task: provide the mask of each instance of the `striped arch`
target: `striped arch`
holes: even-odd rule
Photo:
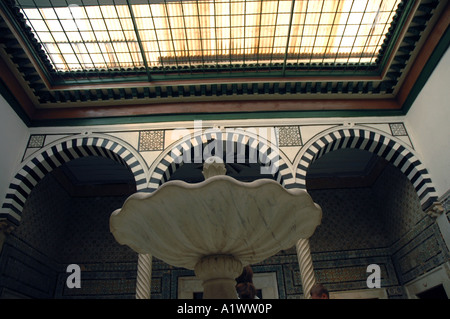
[[[308,168],[313,162],[329,152],[340,149],[351,148],[369,151],[385,159],[401,170],[412,183],[419,197],[423,210],[426,210],[438,197],[427,170],[415,154],[413,150],[402,142],[380,131],[371,128],[354,126],[346,128],[341,127],[328,130],[322,133],[312,141],[307,144],[299,155],[296,174],[296,180],[299,188],[306,189],[306,176]]]
[[[184,161],[180,160],[183,156],[188,156],[194,163],[196,156],[202,156],[198,162],[203,162],[203,152],[212,140],[222,140],[225,146],[226,152],[233,150],[233,157],[238,156],[240,162],[249,162],[249,154],[257,154],[259,163],[264,163],[271,168],[271,176],[282,185],[287,188],[295,187],[295,179],[293,175],[292,170],[281,151],[266,140],[252,133],[246,132],[243,130],[234,130],[230,132],[210,133],[204,132],[204,133],[186,137],[181,141],[176,142],[157,158],[154,164],[150,170],[150,179],[146,192],[153,192],[164,183],[169,180],[171,176],[178,168],[184,164]],[[226,157],[223,161],[227,162]]]
[[[19,225],[23,208],[29,195],[38,182],[43,179],[46,174],[65,163],[78,158],[89,156],[99,156],[109,158],[129,168],[133,174],[136,182],[136,186],[138,191],[146,187],[147,168],[137,152],[130,146],[123,142],[113,137],[100,134],[92,134],[90,135],[79,135],[66,138],[55,142],[47,146],[41,150],[24,164],[22,166],[16,174],[11,183],[0,212],[0,219],[6,219],[16,225]]]

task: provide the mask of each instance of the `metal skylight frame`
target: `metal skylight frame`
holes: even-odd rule
[[[158,76],[175,75],[180,77],[199,76],[240,76],[249,71],[255,75],[276,76],[287,76],[300,72],[320,71],[327,67],[335,67],[337,72],[360,71],[376,67],[379,59],[378,52],[385,38],[400,0],[379,0],[381,5],[388,2],[396,3],[384,14],[389,15],[379,32],[375,48],[369,56],[369,62],[360,63],[365,55],[364,51],[342,57],[339,51],[344,37],[340,37],[340,43],[336,52],[315,54],[314,48],[324,47],[316,44],[318,40],[327,42],[325,49],[329,48],[329,43],[333,36],[319,34],[319,30],[324,25],[320,22],[324,14],[332,16],[331,29],[336,26],[337,15],[348,13],[346,23],[338,26],[347,28],[350,16],[355,12],[349,11],[337,13],[324,10],[326,3],[335,2],[337,8],[344,3],[364,2],[365,11],[359,11],[362,18],[356,29],[360,30],[366,14],[379,16],[380,12],[366,11],[370,1],[352,0],[321,1],[311,0],[298,1],[282,0],[269,1],[255,0],[218,0],[210,1],[196,0],[181,1],[118,0],[15,0],[19,8],[39,7],[40,19],[35,19],[47,25],[47,21],[43,18],[42,11],[51,9],[56,12],[72,5],[71,10],[80,9],[79,5],[112,4],[117,13],[119,6],[129,9],[129,15],[118,19],[121,29],[117,30],[106,23],[116,17],[105,17],[100,9],[101,17],[95,18],[106,26],[106,30],[98,31],[109,37],[110,41],[99,41],[94,31],[94,43],[108,45],[113,49],[108,52],[88,51],[87,46],[94,44],[83,39],[79,43],[51,41],[42,41],[42,31],[37,30],[34,21],[27,16],[27,12],[23,11],[33,34],[43,46],[53,68],[52,74],[61,79],[93,78],[98,75],[98,80],[121,77],[127,74],[141,76],[145,73],[148,80]],[[222,38],[217,36],[218,32],[227,32],[226,28],[216,22],[221,18],[229,19],[229,33],[239,30],[237,26],[232,25],[233,15],[217,13],[217,7],[227,5],[243,5],[243,12],[234,16],[243,18],[244,23],[240,26],[244,31],[242,37],[229,37],[229,49],[218,55],[218,48],[210,54],[206,54],[208,41],[218,46]],[[48,45],[56,45],[58,51],[76,47],[81,43],[86,49],[84,53],[70,55],[78,61],[70,64],[66,62],[66,69],[56,67],[62,65],[54,62],[55,52],[48,52]],[[250,4],[259,4],[264,3],[277,4],[278,12],[267,12],[263,14],[251,10]],[[284,45],[277,45],[284,50],[274,54],[275,42],[280,38],[276,32],[281,27],[287,29]],[[111,64],[81,63],[80,59],[89,59],[102,57],[105,61],[107,55],[117,58]],[[128,51],[121,51],[117,43],[111,40],[111,32],[123,32],[125,38],[121,41],[126,46]],[[165,28],[142,29],[144,19],[152,22],[153,26],[160,25],[159,21],[167,22]],[[176,54],[186,51],[175,48],[183,43],[188,53],[197,52],[193,48],[195,42],[200,43],[201,54]],[[263,26],[263,17],[277,20],[284,17],[290,18],[286,22]],[[239,40],[244,43],[240,54],[232,54],[232,40]],[[313,2],[322,6],[314,11],[298,11],[298,4],[306,4],[306,9]],[[215,14],[207,15],[199,9],[206,1],[211,5]],[[298,45],[293,47],[301,48],[312,47],[310,51],[289,51],[291,41],[296,41]],[[244,45],[252,40],[258,43],[256,54],[251,55],[250,48]],[[149,7],[150,15],[144,16],[132,6],[137,4],[143,8]],[[125,64],[118,56],[128,54],[132,57],[132,65]],[[182,24],[175,26],[174,22],[173,7],[178,7],[178,17]],[[214,21],[209,29],[202,26],[201,21],[206,18]],[[263,51],[265,39],[273,42],[267,53]],[[62,27],[60,31],[68,39],[67,32],[77,32],[81,33],[81,29],[69,31]],[[189,5],[197,7],[196,14],[190,14],[186,11]],[[125,19],[130,20],[133,28],[123,29]],[[315,23],[305,23],[308,14],[313,15]],[[353,52],[358,37],[348,37],[354,40],[349,48]],[[247,24],[248,20],[256,17],[260,24]],[[198,20],[196,27],[188,28],[193,18]],[[147,33],[153,31],[155,38],[152,43],[149,39]],[[279,12],[280,2],[290,9]],[[216,34],[215,38],[205,37],[207,31]],[[247,36],[247,32],[258,31],[258,36]],[[308,28],[315,31],[306,36],[304,31]],[[174,36],[174,30],[185,36],[178,38]],[[369,40],[374,34],[369,34],[364,43],[365,48]],[[158,55],[158,60],[151,59],[150,52]],[[190,40],[193,31],[197,31],[198,37]],[[293,28],[302,29],[301,34],[292,32]],[[273,33],[263,34],[263,29],[271,29]],[[132,51],[129,47],[138,45],[139,50]],[[58,17],[54,20],[63,26],[62,20]],[[50,32],[51,38],[55,38],[58,32]],[[312,40],[312,45],[304,45],[308,40]],[[85,20],[94,28],[91,24],[95,19]],[[74,20],[73,15],[63,22]],[[69,57],[61,54],[61,61]],[[92,64],[93,68],[81,67]],[[299,18],[303,19],[303,23],[297,23]],[[171,51],[175,53],[171,55],[164,54]],[[161,37],[168,33],[171,37]],[[157,6],[160,13],[155,13]],[[153,44],[153,51],[148,49]],[[170,48],[164,50],[163,45]],[[134,37],[128,36],[134,32]]]

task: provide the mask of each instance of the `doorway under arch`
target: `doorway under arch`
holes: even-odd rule
[[[370,152],[379,156],[385,159],[401,170],[406,177],[411,181],[420,199],[421,205],[424,211],[432,205],[438,198],[437,194],[427,170],[411,147],[381,131],[372,128],[360,126],[346,127],[338,126],[325,131],[320,134],[305,144],[295,162],[296,172],[296,183],[299,188],[306,189],[306,176],[309,166],[325,154],[341,149],[358,149]]]
[[[310,239],[311,252],[313,257],[316,280],[326,285],[331,292],[337,293],[345,291],[368,289],[366,281],[368,276],[367,267],[373,263],[381,267],[381,284],[385,294],[391,298],[407,298],[403,287],[409,281],[425,271],[431,270],[448,260],[448,252],[437,225],[432,218],[423,212],[421,200],[414,185],[401,169],[386,159],[367,150],[355,148],[338,148],[326,152],[316,158],[307,169],[305,181],[306,189],[315,202],[321,206],[323,213],[322,222]]]
[[[84,156],[66,162],[47,173],[36,183],[28,195],[22,209],[20,223],[6,238],[1,254],[0,273],[1,279],[0,298],[103,298],[134,298],[135,294],[137,263],[138,255],[128,247],[117,244],[109,229],[109,219],[112,211],[121,207],[129,195],[136,192],[136,181],[133,172],[119,161],[100,156]],[[68,277],[67,266],[77,264],[81,270],[81,288],[71,288],[65,283]]]

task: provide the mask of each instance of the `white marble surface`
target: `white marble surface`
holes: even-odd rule
[[[312,201],[311,197],[304,190],[287,190],[274,180],[262,179],[246,184],[224,175],[212,177],[200,183],[190,184],[180,181],[171,181],[164,184],[152,194],[142,193],[135,193],[128,198],[121,209],[116,210],[110,217],[110,229],[117,241],[121,244],[127,245],[137,252],[143,254],[151,254],[171,265],[193,270],[198,261],[204,256],[217,255],[232,255],[244,265],[257,263],[275,254],[281,250],[291,248],[299,238],[309,238],[320,223],[322,215],[320,207]]]

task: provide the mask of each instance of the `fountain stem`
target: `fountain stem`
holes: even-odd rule
[[[203,286],[204,290],[203,295],[203,299],[237,299],[237,295],[235,287],[236,283],[235,279],[243,272],[243,264],[237,259],[230,255],[211,255],[201,258],[200,260],[196,265],[194,270],[197,277],[203,281]]]

